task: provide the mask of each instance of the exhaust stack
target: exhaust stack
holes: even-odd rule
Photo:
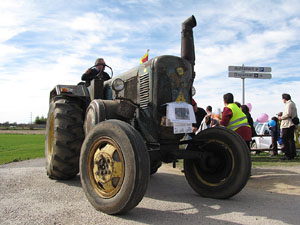
[[[191,16],[182,23],[181,42],[181,57],[189,61],[192,67],[193,79],[195,78],[195,73],[194,69],[195,61],[195,51],[194,46],[193,31],[193,27],[195,27],[197,25],[196,20],[194,16]]]

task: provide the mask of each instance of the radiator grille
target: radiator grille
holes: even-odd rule
[[[147,109],[149,106],[150,97],[149,90],[149,73],[147,73],[140,76],[140,108],[143,109]]]
[[[137,103],[137,76],[134,77],[130,79],[125,82],[124,95],[124,97],[130,99],[135,103]]]

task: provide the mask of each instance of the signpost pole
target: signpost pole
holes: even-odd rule
[[[245,99],[245,78],[244,77],[240,79],[242,79],[242,105],[244,105]],[[243,76],[245,72],[244,69],[244,64],[242,64],[242,70]]]
[[[242,80],[242,105],[246,104],[245,103],[245,78],[241,78]]]

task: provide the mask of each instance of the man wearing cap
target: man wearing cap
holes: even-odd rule
[[[110,79],[110,77],[105,71],[104,73],[105,65],[106,65],[104,59],[102,58],[97,58],[95,62],[95,66],[92,67],[88,69],[87,70],[82,76],[81,78],[84,82],[85,80],[88,87],[90,85],[90,81],[96,78],[97,77],[104,80],[105,81]]]
[[[223,96],[223,98],[225,107],[224,108],[222,114],[222,120],[220,121],[220,125],[224,126],[234,131],[240,135],[245,141],[250,150],[250,143],[252,139],[251,130],[251,128],[249,124],[246,116],[242,111],[234,102],[234,98],[232,94],[228,93]]]
[[[295,126],[292,121],[292,117],[293,118],[297,116],[297,111],[295,103],[291,100],[291,96],[289,94],[286,93],[282,94],[282,99],[285,105],[284,111],[281,116],[279,114],[277,118],[281,121],[280,126],[282,134],[282,140],[284,145],[283,150],[285,152],[285,156],[281,159],[285,160],[289,160],[293,159],[296,155],[296,148],[294,138],[294,134]]]

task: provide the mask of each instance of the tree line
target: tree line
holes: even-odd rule
[[[41,116],[42,117],[37,116],[35,119],[34,123],[37,124],[46,124],[47,120],[47,117]]]
[[[46,124],[47,120],[47,117],[41,116],[42,117],[38,116],[37,116],[34,121],[33,124]],[[8,127],[11,126],[24,125],[26,124],[18,124],[15,122],[11,123],[7,121],[8,122],[0,123],[0,126]]]

